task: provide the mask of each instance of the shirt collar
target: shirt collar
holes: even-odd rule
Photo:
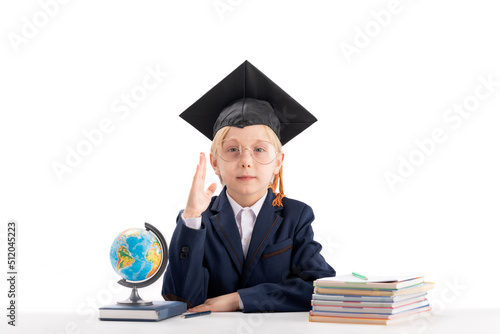
[[[262,207],[267,196],[268,192],[266,192],[263,197],[262,197],[253,205],[248,209],[252,210],[255,215],[255,217],[257,217]],[[229,202],[232,208],[233,212],[235,216],[241,211],[239,210],[246,209],[240,205],[228,194],[226,189],[226,194]]]

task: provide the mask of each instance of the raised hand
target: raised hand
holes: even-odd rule
[[[187,218],[200,217],[202,213],[206,210],[217,187],[215,183],[210,184],[205,192],[204,188],[206,173],[206,158],[204,153],[200,153],[200,160],[195,173],[192,184],[187,203],[186,207],[183,214],[183,218]]]

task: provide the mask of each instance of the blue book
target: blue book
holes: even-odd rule
[[[143,306],[111,305],[106,306],[99,308],[99,320],[124,321],[158,321],[175,316],[179,315],[187,311],[187,303],[176,301],[154,301],[153,305]]]

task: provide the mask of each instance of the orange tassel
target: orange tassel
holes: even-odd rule
[[[270,183],[269,188],[271,188],[276,197],[273,201],[272,205],[275,206],[283,206],[282,201],[282,199],[286,196],[284,195],[283,176],[283,165],[280,169],[279,174],[275,175],[274,179],[272,183]],[[278,185],[279,183],[279,192],[276,192]]]

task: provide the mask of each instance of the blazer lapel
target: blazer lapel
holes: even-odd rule
[[[254,227],[250,244],[245,262],[242,280],[244,285],[251,275],[252,272],[260,259],[263,252],[266,247],[279,227],[283,219],[279,214],[279,211],[283,209],[282,207],[273,207],[272,202],[275,196],[270,189],[268,190],[268,194],[258,216]]]
[[[218,197],[214,202],[211,208],[212,213],[215,215],[209,218],[213,227],[217,232],[233,262],[240,276],[243,270],[244,259],[240,234],[238,230],[233,211],[231,206],[227,199],[226,190],[225,187]]]

